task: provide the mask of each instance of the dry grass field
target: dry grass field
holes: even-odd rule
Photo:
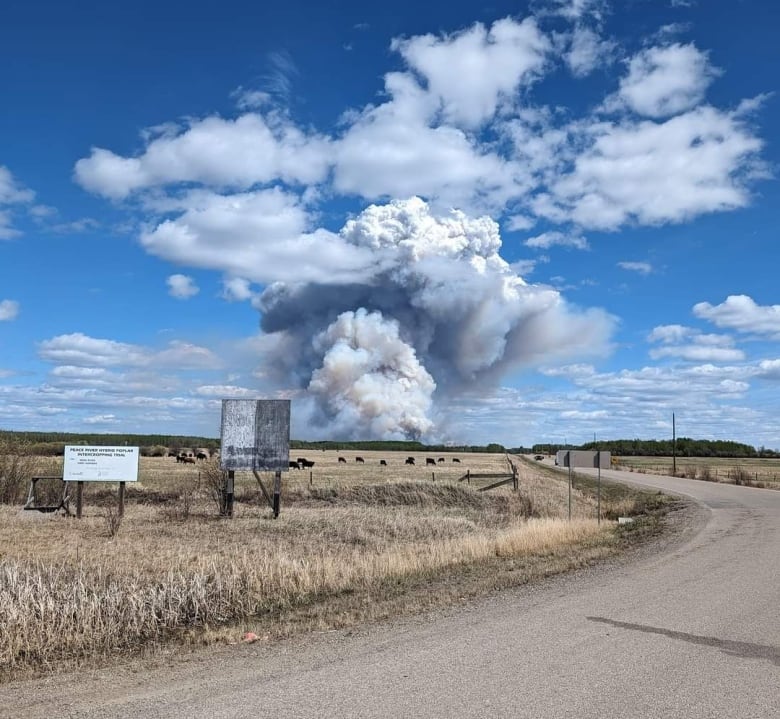
[[[723,458],[676,457],[677,475],[681,477],[767,488],[780,489],[780,459],[762,458],[747,458],[743,459]],[[639,472],[671,475],[673,466],[672,457],[618,457],[618,468]]]
[[[479,454],[437,455],[415,454],[416,466],[404,465],[405,455],[377,452],[292,452],[315,463],[311,470],[291,470],[284,474],[281,515],[274,520],[251,473],[237,473],[234,519],[219,518],[212,487],[220,475],[216,463],[177,464],[174,458],[141,458],[139,483],[128,485],[126,515],[118,521],[115,510],[116,485],[86,484],[82,519],[22,510],[19,505],[0,505],[0,676],[5,678],[154,651],[220,641],[237,641],[245,635],[273,638],[294,632],[331,628],[446,604],[484,591],[525,582],[597,560],[620,549],[620,535],[613,522],[595,523],[595,499],[585,489],[574,491],[573,522],[566,521],[568,496],[566,479],[518,459],[519,492],[505,486],[488,492],[476,491],[489,480],[457,481],[467,473],[498,473],[509,468],[506,456]],[[644,504],[627,490],[602,504],[605,518],[642,511]],[[446,460],[426,467],[425,456]],[[50,463],[45,469],[52,474],[58,468]]]

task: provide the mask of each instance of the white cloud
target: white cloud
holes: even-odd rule
[[[557,105],[533,105],[534,81],[565,61],[579,77],[616,55],[611,42],[599,39],[602,4],[582,0],[547,4],[526,20],[506,18],[488,26],[478,23],[454,33],[396,38],[391,45],[406,64],[403,70],[384,74],[384,101],[345,111],[337,130],[327,134],[300,126],[255,91],[236,91],[241,109],[256,108],[235,118],[209,117],[190,120],[187,126],[168,122],[145,133],[143,151],[127,158],[100,147],[76,163],[75,178],[87,189],[117,200],[134,196],[157,217],[142,235],[148,250],[168,259],[214,269],[264,283],[274,271],[250,275],[236,268],[254,252],[243,250],[237,263],[215,249],[210,239],[242,229],[206,227],[215,216],[251,217],[249,225],[276,225],[281,218],[272,211],[264,221],[251,208],[278,191],[291,211],[302,216],[292,231],[307,234],[305,247],[316,233],[310,220],[319,205],[340,194],[376,201],[421,196],[440,211],[454,207],[476,214],[507,215],[508,229],[528,229],[539,218],[563,226],[614,230],[625,224],[656,224],[685,221],[703,213],[736,209],[749,203],[748,185],[766,173],[757,160],[762,144],[747,125],[747,115],[761,103],[745,100],[731,113],[701,104],[708,84],[716,74],[704,52],[691,45],[671,44],[647,48],[632,58],[619,89],[598,111],[577,119]],[[551,11],[568,19],[572,28],[550,36],[540,27]],[[645,120],[626,113],[607,121],[599,114],[604,107],[638,112]],[[282,250],[275,246],[275,271],[290,264]],[[241,244],[254,248],[267,241],[257,237]],[[353,257],[347,256],[348,271],[354,271]],[[289,66],[280,76],[290,78]]]
[[[35,196],[34,192],[21,186],[6,167],[0,165],[0,205],[22,204],[32,202]]]
[[[425,78],[427,90],[440,104],[445,118],[457,125],[474,128],[493,117],[502,101],[512,102],[519,88],[536,78],[542,70],[551,47],[550,42],[540,30],[532,17],[519,22],[506,18],[496,21],[489,29],[478,22],[468,29],[449,36],[439,37],[430,34],[394,40],[392,49],[399,51],[410,67]]]
[[[375,264],[376,258],[366,250],[349,245],[337,236],[324,230],[307,231],[309,220],[306,210],[295,196],[277,188],[233,195],[199,193],[190,200],[191,206],[177,218],[165,220],[142,234],[141,243],[150,253],[177,264],[214,269],[263,284],[279,281],[303,281],[346,282],[362,276]]]
[[[729,362],[740,361],[745,358],[744,352],[738,349],[718,347],[696,344],[681,346],[668,346],[650,350],[651,359],[660,359],[666,357],[674,357],[693,362]]]
[[[624,270],[641,273],[639,274],[650,274],[653,270],[652,263],[641,261],[623,261],[616,264]]]
[[[0,301],[0,321],[10,321],[16,319],[19,313],[20,306],[18,301],[5,299],[5,300]]]
[[[716,362],[737,362],[745,359],[745,352],[733,347],[734,341],[732,337],[726,335],[712,334],[704,334],[693,328],[675,324],[655,327],[648,336],[648,342],[661,342],[664,346],[650,350],[650,358],[657,359],[668,357],[678,358],[686,361],[711,363]]]
[[[569,20],[579,20],[585,16],[590,15],[597,19],[601,18],[603,10],[605,4],[604,0],[551,0],[547,8],[543,8],[541,12],[551,12],[561,16]]]
[[[587,240],[581,236],[565,234],[557,231],[550,231],[531,238],[525,241],[525,245],[532,248],[547,249],[556,245],[571,247],[582,250],[588,249],[589,247]]]
[[[780,380],[780,359],[776,359],[772,360],[764,360],[760,361],[757,376],[765,379],[776,380]]]
[[[164,350],[154,350],[145,347],[104,339],[93,338],[81,333],[75,333],[59,336],[40,342],[38,350],[39,356],[46,361],[77,367],[93,368],[110,367],[147,367],[185,369],[212,368],[220,367],[223,363],[208,349],[180,341],[171,341]]]
[[[174,298],[186,300],[198,294],[199,290],[192,277],[180,274],[173,274],[166,279],[166,283],[169,289],[169,294]]]
[[[89,157],[79,160],[75,167],[75,179],[87,190],[115,199],[121,199],[141,189],[174,183],[197,182],[213,186],[242,189],[280,179],[286,182],[307,184],[323,181],[327,170],[329,152],[327,139],[317,135],[305,133],[281,117],[271,114],[264,116],[248,112],[234,120],[212,117],[192,121],[186,130],[174,136],[166,134],[151,141],[140,156],[125,158],[101,148],[93,148]]]
[[[86,417],[82,420],[85,424],[92,425],[116,425],[120,423],[120,420],[113,414],[103,414],[99,415],[95,415]]]
[[[710,66],[707,55],[692,45],[673,44],[668,46],[647,48],[630,59],[628,75],[622,79],[617,95],[607,102],[607,107],[625,106],[637,113],[652,118],[661,118],[687,111],[698,105],[703,99],[708,86],[716,76],[720,74],[718,70]]]
[[[369,199],[402,198],[414,195],[424,196],[444,207],[455,207],[476,211],[501,208],[512,195],[516,194],[526,174],[490,149],[480,147],[476,139],[457,127],[447,125],[429,126],[429,120],[436,111],[436,101],[409,74],[391,73],[385,77],[386,89],[393,99],[376,107],[367,107],[355,117],[335,148],[334,186],[339,192],[356,194]]]
[[[578,78],[585,77],[598,67],[611,62],[611,56],[616,45],[609,41],[602,40],[599,34],[591,28],[577,25],[571,36],[569,48],[563,58],[574,76]]]
[[[648,336],[648,341],[653,342],[660,341],[666,343],[678,342],[696,333],[694,329],[677,324],[656,326]]]
[[[203,385],[195,388],[195,393],[200,396],[204,397],[223,398],[250,398],[257,397],[258,393],[257,389],[242,387],[234,385]]]
[[[693,308],[694,315],[707,320],[719,327],[725,327],[745,333],[753,333],[759,335],[766,335],[773,339],[780,339],[780,305],[760,306],[750,297],[746,295],[731,295],[722,303],[718,305],[713,305],[707,302],[697,303]]]
[[[25,205],[34,201],[35,193],[21,186],[6,167],[0,165],[0,240],[13,239],[21,235],[21,232],[13,227],[12,209],[6,209],[16,205]]]
[[[251,283],[246,279],[239,277],[223,278],[223,290],[221,294],[222,298],[230,302],[240,302],[254,299],[256,295],[251,288]]]
[[[584,227],[613,230],[629,222],[649,225],[684,221],[704,213],[734,209],[746,205],[749,199],[744,178],[751,170],[762,143],[747,130],[736,116],[704,106],[660,123],[651,122],[595,123],[584,129],[594,142],[575,159],[573,170],[550,183],[549,192],[538,195],[533,202],[537,214],[558,222],[570,220]]]

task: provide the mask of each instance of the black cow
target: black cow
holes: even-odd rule
[[[300,467],[301,469],[306,468],[310,468],[314,466],[315,462],[303,458],[299,460]]]
[[[208,458],[206,453],[200,452],[198,454],[197,452],[196,458],[199,460],[205,460]]]
[[[441,458],[438,458],[438,462],[441,463],[445,462],[445,459],[443,457],[439,457]]]
[[[452,462],[455,463],[460,463],[460,460],[457,458],[452,458]]]
[[[415,464],[415,460],[414,457],[409,457],[405,460],[405,464],[408,465],[413,465]]]
[[[299,469],[301,468],[298,462],[289,461],[289,468],[294,469]]]
[[[435,466],[436,464],[436,463],[435,459],[431,458],[426,458],[426,465],[431,465]]]
[[[358,456],[358,457],[354,458],[356,459],[356,463],[359,463],[363,464],[364,463],[364,459],[363,458]]]
[[[343,457],[338,457],[338,462],[341,463],[346,463],[346,459]]]
[[[386,460],[382,459],[381,458],[380,462],[379,462],[381,466],[387,466],[387,464]]]

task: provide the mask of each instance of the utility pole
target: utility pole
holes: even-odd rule
[[[673,429],[673,442],[672,446],[673,470],[673,475],[676,476],[676,433],[675,418],[675,414],[673,413],[672,421]]]

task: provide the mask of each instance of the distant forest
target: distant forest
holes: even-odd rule
[[[366,450],[412,452],[416,451],[447,452],[523,453],[552,454],[561,449],[574,449],[610,451],[614,456],[672,456],[672,440],[648,440],[632,439],[606,440],[579,445],[537,444],[530,448],[520,446],[508,448],[501,444],[474,445],[424,444],[417,441],[380,440],[364,441],[305,441],[292,439],[290,443],[290,450]],[[97,434],[51,432],[23,432],[0,430],[0,442],[23,442],[34,453],[44,455],[62,455],[67,444],[81,444],[93,446],[139,446],[142,454],[148,456],[161,455],[172,449],[201,448],[211,451],[219,449],[220,439],[185,435]],[[738,442],[719,440],[700,440],[682,437],[676,440],[676,455],[682,457],[715,457],[740,458],[780,457],[779,452],[762,447],[758,448]]]
[[[681,437],[676,439],[675,448],[671,439],[661,440],[620,439],[591,442],[578,446],[568,446],[544,444],[535,445],[532,450],[536,453],[553,453],[560,449],[576,449],[609,451],[615,456],[670,456],[674,453],[680,457],[709,457],[742,458],[779,457],[779,452],[762,447],[756,448],[750,445],[732,441],[695,439]]]
[[[21,442],[27,445],[32,453],[44,455],[63,455],[65,445],[112,446],[139,446],[142,454],[148,456],[164,455],[168,449],[199,448],[214,450],[219,448],[221,441],[217,438],[178,435],[96,434],[49,432],[23,432],[0,430],[0,442]],[[304,441],[292,439],[290,443],[290,450],[350,450],[464,452],[501,453],[507,451],[514,453],[528,453],[530,449],[522,447],[507,449],[503,445],[494,443],[483,445],[426,445],[416,441]]]

